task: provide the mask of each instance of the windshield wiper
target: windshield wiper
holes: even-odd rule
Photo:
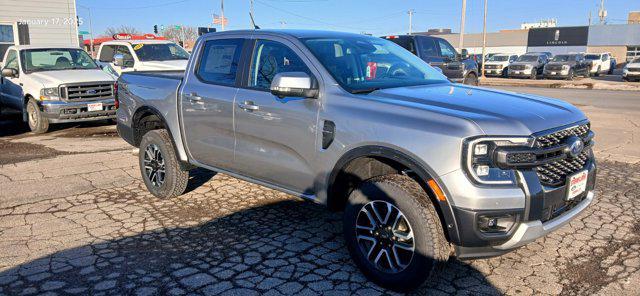
[[[382,89],[379,87],[375,87],[371,88],[359,89],[351,90],[350,93],[355,94],[366,94]]]

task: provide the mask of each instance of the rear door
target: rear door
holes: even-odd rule
[[[294,98],[290,97],[280,98],[270,93],[270,84],[276,74],[287,72],[304,72],[313,77],[320,77],[302,51],[291,42],[281,37],[266,36],[256,40],[252,52],[252,57],[244,83],[245,87],[239,90],[236,100],[235,112],[236,132],[236,168],[244,175],[300,193],[314,194],[314,181],[315,175],[312,164],[316,154],[317,121],[320,104],[320,99]]]
[[[185,143],[191,158],[201,164],[222,169],[230,169],[233,163],[235,140],[233,121],[234,100],[238,90],[239,79],[241,72],[239,65],[246,39],[240,38],[211,38],[206,40],[196,54],[198,59],[194,69],[187,69],[192,72],[186,75],[186,80],[180,94],[180,108],[182,115]]]

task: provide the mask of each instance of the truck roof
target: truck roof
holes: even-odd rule
[[[52,44],[50,45],[44,44],[40,45],[16,45],[9,47],[17,50],[34,49],[57,49],[61,48],[70,49],[79,49],[81,48],[77,46],[67,45],[58,45]]]
[[[310,30],[288,29],[261,29],[257,30],[232,30],[221,32],[214,32],[206,34],[205,35],[213,34],[218,35],[249,35],[266,33],[268,34],[284,36],[289,36],[297,38],[315,38],[319,37],[328,38],[334,37],[355,36],[365,36],[361,34],[341,32],[330,31],[322,30]]]
[[[141,44],[139,43],[146,44],[153,44],[151,43],[161,44],[174,43],[173,41],[169,40],[146,40],[135,39],[131,40],[112,40],[101,43],[101,45],[128,43],[131,44]]]

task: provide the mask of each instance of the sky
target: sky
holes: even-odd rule
[[[365,32],[375,35],[406,34],[409,29],[409,19],[408,10],[413,9],[413,32],[424,31],[430,28],[450,28],[455,32],[459,32],[462,0],[323,0],[254,0],[254,19],[261,28],[293,28],[316,29],[361,33]],[[91,11],[93,27],[97,37],[101,35],[107,27],[123,25],[133,26],[143,33],[152,33],[154,25],[165,25],[212,26],[212,14],[220,14],[220,0],[112,0],[108,1],[92,0],[76,0],[78,16],[84,21],[79,30],[89,31],[88,11]],[[532,1],[488,0],[487,31],[492,32],[504,29],[519,29],[522,22],[533,22],[543,19],[556,18],[559,26],[587,25],[590,11],[594,22],[598,22],[599,0],[538,0]],[[226,0],[224,4],[225,14],[229,22],[227,29],[246,29],[250,27],[249,8],[250,0]],[[605,7],[608,12],[608,22],[614,24],[626,23],[628,11],[640,11],[640,0],[605,0]],[[467,0],[467,10],[465,32],[470,33],[482,32],[483,10],[484,0]]]

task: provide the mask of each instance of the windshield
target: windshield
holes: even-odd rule
[[[509,57],[507,56],[499,56],[495,55],[491,57],[487,60],[490,61],[495,61],[499,62],[508,61]]]
[[[557,55],[551,60],[554,62],[564,62],[568,61],[575,60],[575,55]]]
[[[516,60],[519,62],[534,62],[538,60],[538,56],[536,55],[522,55]]]
[[[137,56],[140,61],[156,61],[179,60],[188,60],[189,54],[181,47],[175,44],[171,43],[154,44],[144,43],[139,43],[135,44],[131,44]]]
[[[601,58],[600,55],[588,54],[589,55],[585,55],[585,59],[590,60],[599,60]]]
[[[51,71],[77,69],[94,69],[98,68],[97,64],[94,61],[84,50],[67,48],[45,48],[41,49],[30,49],[21,51],[22,60],[22,64],[25,73],[28,73],[42,71]]]
[[[392,42],[383,39],[367,36],[349,36],[334,38],[310,38],[302,39],[303,42],[330,73],[337,82],[346,90],[353,93],[365,93],[379,89],[439,83],[448,83],[446,77],[419,58]]]

